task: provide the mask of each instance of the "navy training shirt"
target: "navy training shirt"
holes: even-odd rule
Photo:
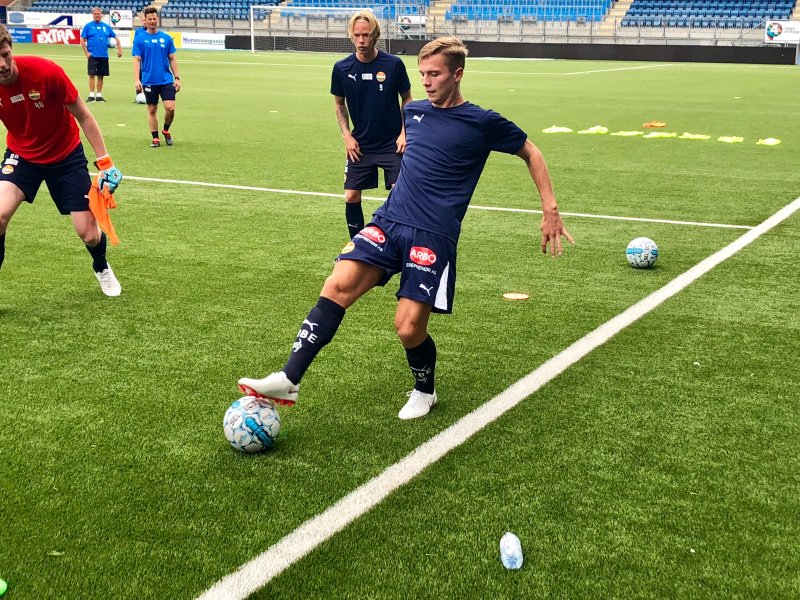
[[[528,135],[517,126],[497,113],[467,102],[453,108],[436,108],[427,100],[409,102],[405,108],[406,149],[403,157],[400,175],[387,200],[374,214],[384,218],[439,234],[457,242],[464,216],[490,152],[497,151],[515,155],[524,145]]]
[[[362,151],[371,153],[396,152],[396,141],[402,130],[402,116],[398,96],[409,91],[411,86],[404,63],[397,57],[378,49],[378,56],[370,63],[363,63],[357,59],[355,53],[335,63],[333,67],[331,81],[331,95],[344,97],[353,126],[352,134],[359,144]]]

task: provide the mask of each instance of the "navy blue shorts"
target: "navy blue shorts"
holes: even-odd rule
[[[383,168],[385,189],[389,190],[396,182],[399,176],[402,155],[392,152],[380,153],[364,153],[358,162],[353,162],[348,159],[346,163],[344,189],[349,190],[356,190],[373,189],[378,187],[379,176],[378,169]]]
[[[109,76],[109,59],[91,56],[88,59],[88,76]]]
[[[89,210],[88,194],[91,184],[86,157],[81,143],[63,160],[57,163],[46,165],[32,163],[6,149],[0,172],[0,180],[10,181],[24,193],[26,202],[33,203],[42,182],[46,183],[51,196],[61,215]]]
[[[386,272],[377,285],[384,286],[397,273],[401,273],[400,286],[396,295],[432,305],[435,313],[451,313],[454,298],[456,274],[456,242],[438,234],[380,218],[376,218],[352,239],[342,250],[336,260],[356,260],[380,267]]]
[[[158,105],[159,97],[164,101],[174,101],[176,97],[176,91],[173,83],[168,84],[152,85],[143,85],[143,90],[146,100],[146,104],[151,105]]]

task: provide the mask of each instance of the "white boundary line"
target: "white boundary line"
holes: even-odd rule
[[[355,520],[369,511],[396,490],[489,424],[517,405],[592,351],[650,312],[789,217],[800,208],[799,197],[760,224],[637,303],[581,338],[494,398],[472,411],[369,481],[344,497],[320,514],[310,519],[262,553],[216,583],[201,595],[197,600],[240,600],[265,586],[270,581]]]
[[[338,198],[343,198],[342,194],[281,189],[241,185],[166,179],[132,176],[125,176],[126,180],[197,186],[273,193]],[[561,212],[562,216],[571,216],[585,218],[641,222],[720,228],[739,229],[748,230],[753,228],[749,226],[660,219],[650,218],[629,217],[581,213]],[[468,209],[503,212],[542,214],[542,210],[499,207],[491,207],[471,204]],[[384,198],[368,196],[363,196],[363,199],[384,202]]]

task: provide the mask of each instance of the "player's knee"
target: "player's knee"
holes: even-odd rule
[[[395,315],[395,325],[396,331],[404,347],[409,348],[415,347],[422,343],[427,338],[427,330],[425,325],[418,319],[406,316]]]
[[[326,279],[322,289],[321,295],[334,301],[343,306],[349,306],[350,302],[350,296],[352,295],[352,291],[346,281],[334,274],[332,274]]]
[[[362,194],[361,190],[345,190],[344,198],[346,203],[360,203],[362,198]]]
[[[100,243],[101,237],[101,233],[95,229],[93,230],[81,231],[77,231],[78,235],[85,245],[92,247],[96,246]]]

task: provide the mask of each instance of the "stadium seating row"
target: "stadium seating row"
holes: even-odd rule
[[[762,18],[685,18],[635,17],[624,17],[621,22],[622,27],[651,27],[702,28],[706,29],[711,28],[723,29],[746,28],[752,28],[762,26],[764,19]]]

